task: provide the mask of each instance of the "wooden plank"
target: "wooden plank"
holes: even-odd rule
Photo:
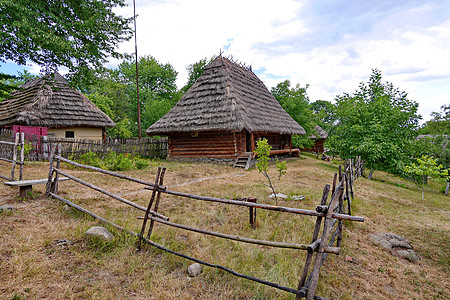
[[[4,182],[4,185],[11,186],[30,186],[39,184],[43,184],[48,182],[48,179],[36,179],[34,180],[26,180],[16,181]],[[71,179],[66,177],[62,177],[57,180],[62,181],[66,181]]]
[[[15,175],[14,176],[15,171],[15,167],[17,159],[17,148],[19,141],[19,133],[16,133],[15,140],[13,148],[13,160],[11,168],[11,181],[14,181]]]
[[[25,146],[24,132],[20,133],[20,146],[21,144],[20,159],[19,176],[19,180],[23,180],[23,175],[24,157],[24,144]]]

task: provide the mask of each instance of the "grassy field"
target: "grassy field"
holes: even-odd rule
[[[112,243],[89,240],[83,234],[90,227],[101,223],[66,206],[57,200],[43,198],[45,185],[35,186],[33,195],[27,199],[18,198],[18,189],[0,185],[0,205],[9,204],[16,206],[16,211],[0,213],[0,299],[295,299],[291,294],[235,277],[222,271],[206,267],[199,277],[189,278],[187,268],[191,262],[148,246],[136,253],[135,239],[109,227],[115,237]],[[449,277],[450,271],[449,198],[439,191],[442,184],[433,183],[426,189],[425,200],[421,201],[421,192],[413,183],[382,172],[375,172],[372,182],[362,177],[355,182],[355,198],[352,214],[365,217],[365,223],[345,222],[341,256],[330,255],[321,270],[317,295],[333,299],[450,299]],[[277,249],[225,240],[156,224],[152,236],[153,240],[176,251],[250,275],[293,288],[297,286],[305,259],[305,252],[288,249]],[[259,239],[308,244],[311,239],[315,218],[290,214],[257,210],[257,229],[250,228],[248,221],[248,209],[175,197],[163,194],[159,210],[174,222],[225,233]],[[264,178],[254,169],[247,171],[223,165],[153,161],[147,169],[122,172],[128,175],[153,182],[158,165],[167,167],[165,185],[172,190],[207,196],[234,198],[256,197],[260,203],[275,204],[266,198],[271,191],[260,182]],[[286,195],[304,195],[305,201],[283,200],[278,205],[310,209],[314,209],[319,202],[324,184],[330,184],[339,162],[324,162],[311,156],[287,160],[288,171],[278,190]],[[70,181],[60,183],[60,195],[126,228],[139,232],[141,221],[136,218],[144,214],[117,201]],[[68,172],[144,206],[148,203],[151,193],[140,185],[88,171],[64,167]],[[371,241],[368,234],[390,232],[406,238],[422,258],[417,264],[391,255]],[[48,163],[30,163],[25,166],[25,179],[45,178],[48,173]],[[8,175],[9,164],[0,162],[0,174]],[[63,246],[58,242],[64,238],[71,243]],[[353,257],[354,262],[347,262],[345,255]]]

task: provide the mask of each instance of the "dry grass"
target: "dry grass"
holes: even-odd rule
[[[204,268],[203,275],[190,279],[186,271],[190,262],[148,246],[136,254],[134,239],[114,230],[115,239],[111,244],[86,240],[83,233],[91,226],[99,224],[96,220],[66,207],[56,200],[42,198],[45,185],[33,187],[37,197],[25,200],[17,198],[18,191],[13,188],[0,185],[0,204],[13,204],[18,210],[0,215],[0,299],[220,299],[294,299],[290,294],[244,280],[211,268]],[[428,189],[423,202],[419,190],[410,182],[380,172],[374,174],[374,180],[359,179],[355,184],[354,214],[366,217],[366,223],[345,222],[342,255],[330,256],[321,270],[318,295],[334,299],[446,299],[450,298],[449,275],[449,211],[448,198],[436,192],[439,188],[434,184]],[[212,263],[220,264],[237,271],[291,287],[296,287],[304,263],[305,253],[294,250],[283,250],[235,242],[184,231],[156,224],[152,239],[172,249]],[[160,212],[170,217],[172,221],[206,229],[255,238],[290,242],[309,243],[315,218],[257,210],[257,229],[251,229],[248,224],[248,209],[163,195]],[[143,170],[137,170],[123,173],[153,182],[158,164],[166,166],[165,184],[174,190],[202,195],[232,198],[255,197],[261,202],[270,203],[266,198],[270,190],[260,182],[262,176],[255,170],[246,171],[222,165],[183,163],[160,161]],[[319,203],[323,186],[331,181],[338,163],[327,163],[308,156],[288,161],[288,172],[278,191],[291,195],[302,194],[307,198],[301,202],[281,201],[279,205],[312,209]],[[61,195],[131,230],[139,231],[141,213],[105,196],[67,180],[59,185]],[[146,206],[151,192],[143,189],[140,185],[79,169],[70,169],[70,173]],[[423,259],[415,264],[393,256],[371,242],[368,233],[392,232],[407,238]],[[25,168],[25,179],[46,178],[48,163],[30,163]],[[58,246],[58,239],[68,239],[73,243],[68,246]],[[7,174],[9,166],[0,162],[0,174]],[[349,263],[344,258],[346,254],[354,258],[355,263]]]

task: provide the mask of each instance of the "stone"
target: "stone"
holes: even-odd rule
[[[279,200],[280,199],[286,199],[289,197],[286,195],[281,193],[277,193],[276,196]],[[267,198],[271,199],[275,197],[275,196],[273,193]]]
[[[103,227],[99,226],[93,226],[87,230],[85,234],[88,236],[91,236],[98,237],[108,242],[111,242],[114,236],[108,230]]]
[[[406,259],[411,262],[416,262],[420,260],[420,256],[416,253],[406,239],[402,237],[392,233],[382,233],[380,234],[370,234],[369,236],[372,240],[374,244],[379,245],[388,250],[393,255]]]
[[[62,247],[67,246],[67,247],[71,245],[73,243],[70,240],[66,239],[57,239],[59,240],[55,240],[56,245]]]
[[[191,264],[188,268],[188,273],[191,277],[195,277],[201,274],[202,272],[202,268],[200,264],[198,263],[193,263],[195,264]]]
[[[15,207],[11,205],[0,205],[0,212],[4,212],[3,211],[7,212],[11,212],[15,210]]]
[[[305,199],[305,197],[301,195],[293,195],[295,196],[290,196],[289,199],[295,201],[300,201]]]
[[[346,261],[351,263],[355,263],[354,259],[352,259],[354,258],[348,255],[345,255],[345,259]]]
[[[411,262],[417,262],[421,260],[421,257],[414,251],[410,249],[404,250],[395,250],[395,248],[393,252],[398,256],[406,259]]]

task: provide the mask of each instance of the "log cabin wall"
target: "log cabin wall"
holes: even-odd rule
[[[267,139],[269,145],[272,146],[272,150],[277,150],[290,149],[290,142],[291,136],[289,135],[274,134],[264,133],[254,133],[255,140],[255,144],[259,139],[263,139],[263,138]]]
[[[324,151],[324,143],[325,139],[317,139],[316,141],[315,139],[314,146],[314,152],[319,153],[323,153]]]
[[[202,131],[204,132],[174,133],[169,135],[169,157],[174,158],[219,158],[234,159],[240,153],[245,152],[245,132],[219,131]]]
[[[302,151],[308,152],[323,153],[324,151],[324,143],[326,139],[315,139],[314,142],[314,146],[313,144],[312,148],[304,148],[300,150]]]

